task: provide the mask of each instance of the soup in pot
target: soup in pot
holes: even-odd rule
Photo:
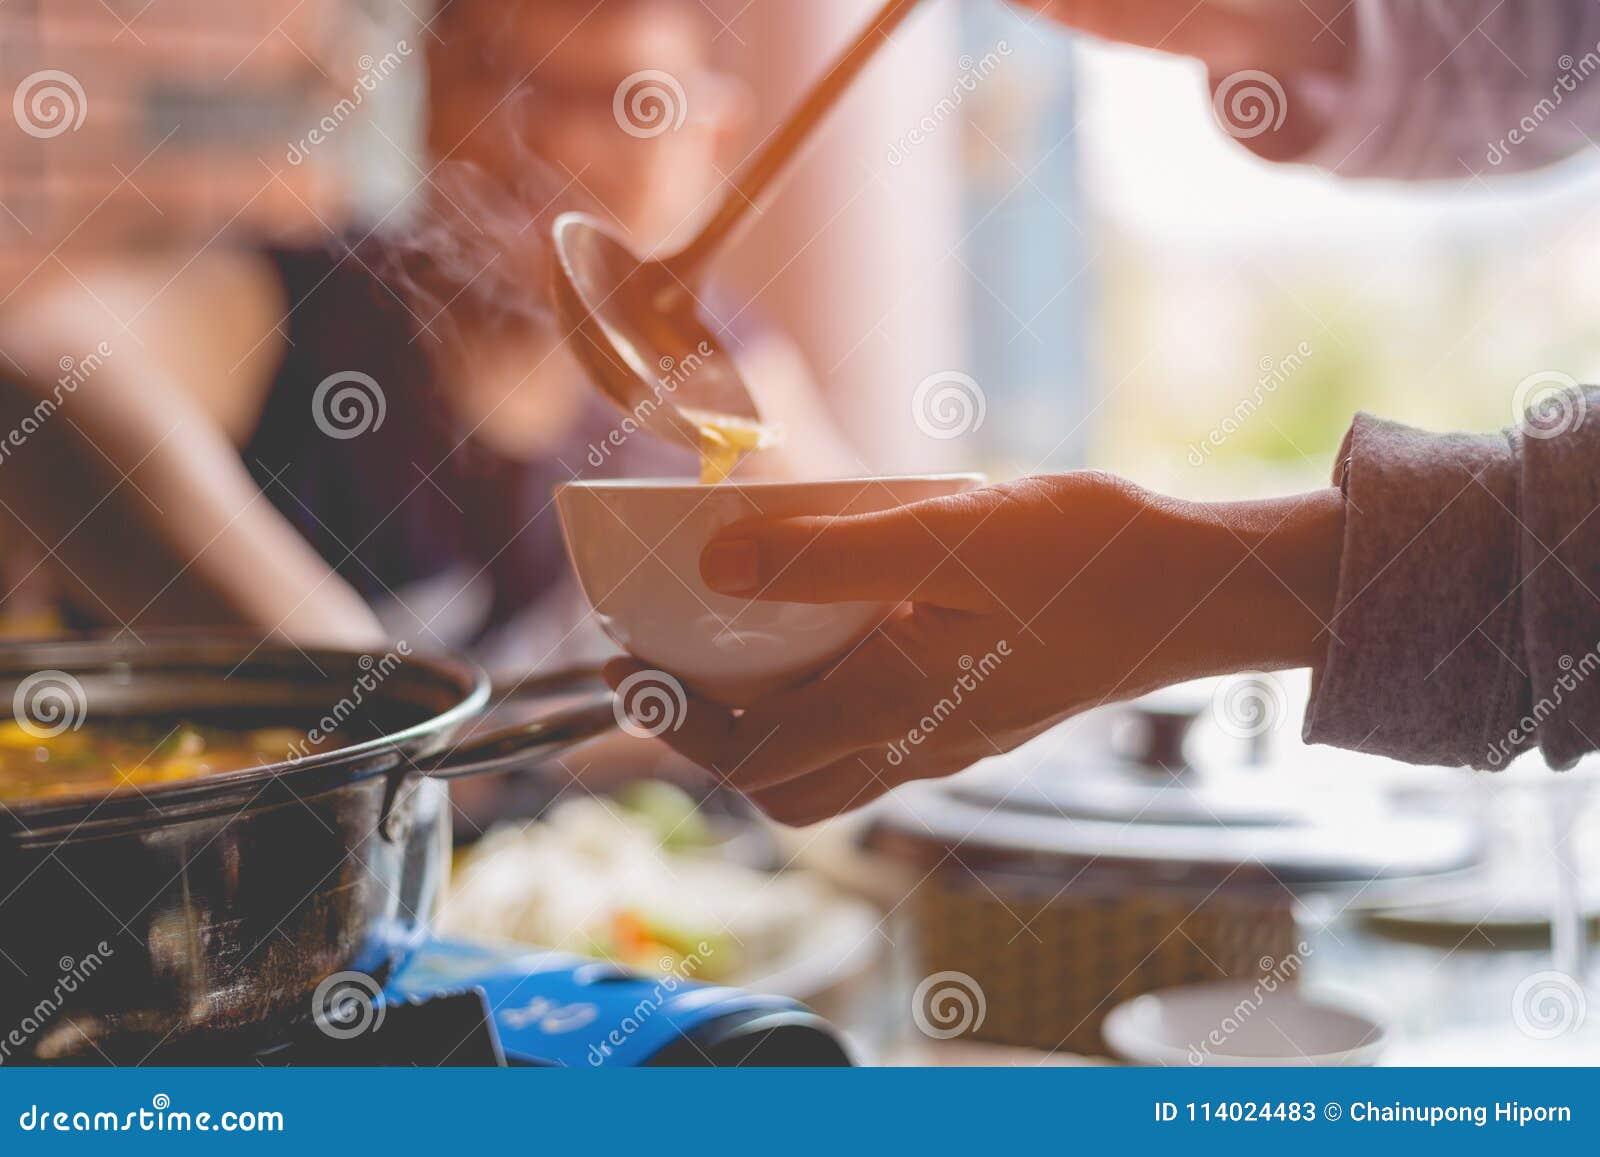
[[[10,719],[0,724],[0,803],[10,804],[55,797],[105,793],[123,788],[151,786],[279,762],[330,746],[309,742],[306,731],[285,727],[234,729],[185,722],[165,723],[130,722],[104,725],[88,724],[53,735],[41,735]]]

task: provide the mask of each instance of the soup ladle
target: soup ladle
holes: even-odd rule
[[[759,150],[731,176],[729,194],[700,233],[678,253],[658,259],[640,259],[617,234],[592,215],[573,211],[560,214],[552,226],[555,310],[571,349],[595,385],[642,426],[659,436],[678,436],[699,447],[702,423],[692,417],[695,411],[759,423],[761,416],[731,356],[701,312],[695,290],[706,267],[858,75],[919,0],[889,0]]]

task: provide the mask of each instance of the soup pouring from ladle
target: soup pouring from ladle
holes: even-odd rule
[[[896,28],[919,0],[889,0],[771,137],[732,177],[730,193],[702,231],[679,253],[659,259],[639,259],[617,235],[595,217],[579,212],[562,213],[553,224],[555,306],[572,350],[596,386],[641,425],[662,436],[682,438],[698,449],[705,447],[707,423],[760,424],[761,415],[723,343],[701,314],[695,291],[706,266]]]

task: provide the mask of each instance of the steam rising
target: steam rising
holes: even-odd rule
[[[400,295],[439,343],[458,339],[460,322],[469,320],[473,327],[553,326],[550,228],[558,214],[575,208],[596,212],[597,206],[583,193],[579,178],[554,167],[537,154],[517,129],[535,115],[532,93],[518,93],[491,114],[497,145],[505,151],[491,169],[471,160],[446,158],[432,171],[404,220],[390,223],[380,234],[380,261],[372,267]]]

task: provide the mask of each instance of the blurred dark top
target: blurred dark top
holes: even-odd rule
[[[451,411],[448,382],[440,374],[407,307],[371,270],[384,268],[383,255],[364,251],[360,260],[326,250],[270,252],[292,305],[286,321],[286,351],[254,434],[241,453],[261,489],[339,574],[375,605],[396,597],[408,586],[458,569],[487,580],[491,602],[478,636],[506,623],[550,592],[568,573],[551,490],[570,479],[646,472],[689,473],[689,456],[639,438],[630,440],[595,468],[587,450],[617,426],[618,416],[596,395],[558,451],[543,457],[516,460],[474,439]],[[316,389],[331,375],[364,373],[382,390],[383,418],[349,439],[330,436],[318,423]]]

